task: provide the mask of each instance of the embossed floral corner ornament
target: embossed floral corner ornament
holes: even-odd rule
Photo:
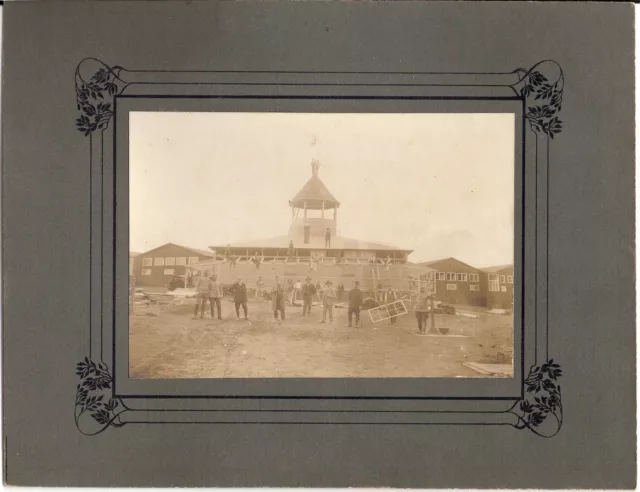
[[[82,434],[89,435],[96,435],[111,427],[121,427],[125,425],[119,416],[127,410],[119,399],[111,397],[110,392],[113,380],[106,365],[102,363],[96,363],[85,356],[85,359],[76,365],[76,374],[80,377],[81,381],[77,386],[74,416],[76,425]]]
[[[538,436],[547,438],[552,437],[560,431],[563,421],[563,409],[561,399],[561,388],[557,381],[562,375],[562,368],[552,358],[544,364],[532,368],[524,382],[525,388],[525,396],[508,411],[517,417],[517,422],[514,426],[518,429],[528,429]]]
[[[564,74],[559,64],[552,60],[546,60],[538,63],[528,70],[519,68],[514,71],[520,78],[514,86],[521,96],[525,97],[527,108],[525,116],[533,132],[545,134],[552,139],[563,130],[562,121],[557,117],[562,108],[564,81]],[[546,76],[542,71],[543,67],[548,68]]]
[[[86,136],[98,130],[102,131],[106,129],[113,114],[113,96],[120,93],[127,84],[119,76],[122,67],[116,66],[110,67],[95,58],[86,58],[77,66],[75,75],[77,108],[80,112],[80,116],[76,120],[76,128]],[[88,71],[88,65],[92,69],[90,77],[85,77],[84,71]]]
[[[541,365],[532,366],[524,383],[524,397],[515,403],[507,412],[516,418],[512,426],[518,429],[528,429],[536,435],[547,438],[555,436],[561,429],[563,422],[563,409],[561,399],[561,388],[557,380],[563,375],[560,366],[551,359]],[[559,117],[562,106],[564,83],[564,74],[559,64],[552,60],[543,60],[528,70],[519,68],[510,73],[518,75],[517,82],[509,86],[526,101],[525,117],[535,135],[542,134],[552,139],[563,130],[563,124]],[[76,393],[74,416],[76,425],[83,435],[96,435],[111,427],[121,427],[126,424],[120,416],[129,410],[121,400],[112,394],[113,378],[106,364],[86,358],[76,365],[76,373],[80,378]],[[76,128],[85,136],[107,129],[113,114],[113,98],[124,90],[129,84],[119,77],[124,68],[117,66],[111,67],[94,58],[86,58],[79,63],[75,75],[77,109],[81,113],[76,120]]]

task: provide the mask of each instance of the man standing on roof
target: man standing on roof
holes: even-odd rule
[[[330,228],[326,228],[325,239],[325,246],[326,248],[330,248],[331,246],[331,232]]]
[[[237,318],[240,319],[240,306],[242,306],[244,314],[244,318],[248,320],[247,313],[247,289],[245,284],[242,280],[241,277],[237,277],[237,281],[232,285],[231,290],[234,295],[235,311],[236,309]]]
[[[211,280],[209,277],[209,271],[205,270],[201,276],[197,277],[195,281],[196,291],[196,302],[194,314],[193,319],[197,319],[198,311],[200,308],[200,319],[204,319],[204,312],[208,298],[209,298],[209,292],[211,288]]]
[[[235,268],[236,264],[236,258],[231,255],[231,248],[230,244],[226,244],[225,257],[225,261],[229,261],[230,263],[230,267],[231,267]]]
[[[260,266],[263,260],[263,257],[259,256],[257,252],[249,259],[249,261],[254,263],[254,264],[259,271],[260,267]]]
[[[293,258],[295,255],[295,250],[293,242],[291,239],[288,248],[287,257],[286,261],[287,263],[289,258]]]
[[[316,293],[316,289],[311,282],[311,278],[307,277],[304,284],[302,288],[303,300],[303,311],[302,315],[303,317],[310,313],[312,305],[312,301],[313,297]]]

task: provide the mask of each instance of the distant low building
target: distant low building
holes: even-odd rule
[[[484,271],[454,258],[444,259],[420,263],[419,266],[428,267],[435,270],[436,296],[436,300],[453,304],[462,304],[480,306],[487,306],[487,278]]]
[[[501,265],[497,266],[487,267],[482,269],[487,276],[487,307],[491,309],[512,309],[514,296],[514,269],[513,265]]]
[[[215,256],[213,252],[184,246],[172,243],[168,243],[143,253],[138,254],[132,258],[130,253],[130,268],[135,276],[136,285],[150,287],[162,287],[167,286],[173,276],[185,276],[186,265],[189,265],[212,259]]]

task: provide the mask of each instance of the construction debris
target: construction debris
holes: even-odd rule
[[[369,309],[368,311],[371,321],[375,323],[382,321],[387,320],[393,317],[397,317],[409,313],[403,301],[399,300],[391,303]]]
[[[486,364],[471,362],[464,362],[463,365],[475,371],[485,375],[493,376],[512,377],[513,375],[513,364]]]
[[[459,316],[474,319],[478,319],[479,317],[480,316],[471,313],[461,312],[457,312],[456,315]]]

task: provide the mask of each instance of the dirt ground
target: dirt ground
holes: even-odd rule
[[[302,317],[302,308],[287,306],[285,322],[274,320],[270,301],[249,300],[249,320],[237,319],[232,301],[225,299],[222,304],[223,320],[192,319],[194,300],[187,300],[180,304],[136,306],[130,322],[130,378],[254,378],[277,377],[488,377],[463,366],[463,362],[511,363],[513,352],[513,326],[511,316],[489,314],[481,310],[465,307],[457,309],[480,316],[476,318],[451,315],[435,315],[436,327],[449,328],[448,335],[463,335],[468,338],[445,336],[434,337],[417,335],[417,324],[413,312],[399,317],[395,326],[386,321],[374,324],[363,310],[361,328],[348,328],[346,308],[334,308],[334,321],[330,324],[321,324],[321,306],[313,306],[311,317]]]

